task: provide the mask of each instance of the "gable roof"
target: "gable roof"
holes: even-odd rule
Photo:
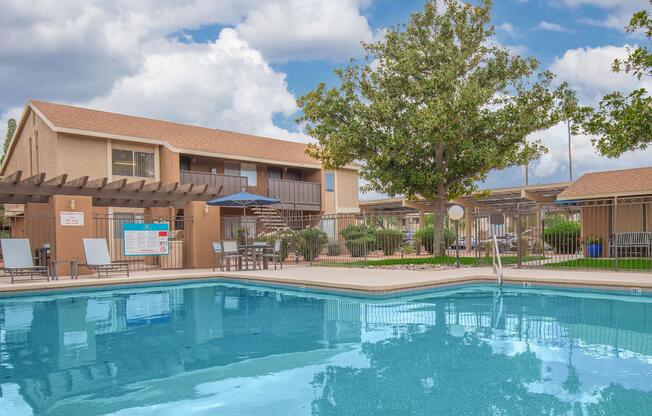
[[[34,110],[54,131],[75,134],[96,136],[122,140],[153,143],[163,145],[175,152],[272,163],[316,168],[320,168],[320,163],[306,154],[306,144],[228,131],[115,113],[84,108],[36,100],[31,100],[28,104],[21,120],[22,124],[30,109]]]
[[[557,200],[570,200],[622,196],[652,195],[652,167],[640,168],[589,173],[585,174],[573,183],[565,190],[558,195]]]

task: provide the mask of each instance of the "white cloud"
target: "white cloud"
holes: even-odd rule
[[[498,28],[507,34],[513,37],[517,37],[518,35],[516,29],[513,24],[509,23],[508,21],[497,26]]]
[[[536,27],[537,29],[542,30],[558,32],[563,32],[568,31],[565,29],[560,25],[556,23],[544,21],[541,21]]]
[[[582,6],[590,6],[606,10],[608,15],[603,19],[581,19],[580,22],[586,24],[606,27],[622,31],[629,22],[631,17],[634,12],[648,8],[649,4],[649,0],[556,0],[560,4],[568,7],[575,8]]]
[[[145,54],[142,69],[134,75],[122,78],[108,94],[80,104],[96,108],[169,120],[175,120],[199,125],[287,139],[305,141],[305,136],[280,129],[273,124],[272,117],[276,112],[290,117],[296,110],[295,97],[288,91],[284,74],[276,72],[270,67],[259,51],[252,48],[240,38],[235,30],[227,28],[222,30],[216,41],[208,44],[184,44],[165,42]]]
[[[588,104],[595,104],[605,94],[615,90],[627,92],[637,88],[645,87],[652,92],[652,81],[648,79],[639,80],[630,74],[611,72],[611,66],[614,59],[626,57],[627,53],[626,48],[635,46],[624,45],[620,47],[614,46],[605,46],[593,48],[582,48],[567,50],[561,58],[556,58],[550,68],[558,77],[562,81],[567,81],[578,93],[579,99]]]
[[[612,159],[598,155],[593,147],[589,136],[583,135],[574,135],[571,140],[574,178],[578,178],[582,174],[590,172],[617,169],[650,166],[652,159],[652,150],[631,152],[627,152],[617,159]],[[540,138],[550,151],[540,159],[532,164],[530,171],[533,177],[533,182],[552,182],[568,180],[568,137],[566,125],[562,123],[552,128],[532,136]]]
[[[216,126],[217,122],[225,122],[220,127],[238,129],[242,126],[248,131],[302,139],[273,125],[271,116],[277,112],[287,116],[294,107],[294,98],[287,90],[282,74],[274,72],[267,63],[297,59],[344,59],[361,54],[359,42],[373,38],[367,20],[361,13],[372,0],[197,0],[175,1],[141,0],[40,0],[36,4],[17,0],[6,0],[0,15],[0,79],[4,88],[0,97],[0,123],[18,112],[29,98],[35,98],[70,103],[103,105],[117,111],[136,113]],[[235,39],[249,41],[247,46],[227,48],[227,40],[223,39],[210,46],[195,44],[186,45],[170,41],[170,37],[192,41],[182,30],[214,24],[235,27],[224,33]],[[150,101],[156,97],[174,97],[186,104],[180,107],[173,101]],[[200,80],[213,82],[213,86],[199,84]],[[209,106],[200,110],[199,105],[202,101]],[[233,83],[234,90],[230,92],[228,83]],[[254,51],[259,62],[254,64]]]
[[[244,21],[236,26],[238,33],[254,47],[261,50],[265,57],[272,62],[281,62],[291,60],[334,59],[347,59],[361,55],[360,42],[373,40],[373,33],[365,17],[360,14],[360,8],[368,3],[368,1],[351,0],[287,0],[265,2],[249,11]]]

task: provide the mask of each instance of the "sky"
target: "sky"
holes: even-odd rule
[[[383,28],[405,22],[413,12],[422,10],[424,0],[41,0],[35,2],[0,0],[0,111],[0,132],[3,138],[8,117],[19,118],[26,102],[32,98],[304,142],[311,140],[294,120],[299,116],[296,99],[322,82],[338,85],[332,71],[364,56],[360,42],[377,39]],[[495,0],[492,15],[496,29],[495,42],[510,49],[513,53],[538,58],[541,70],[550,69],[557,75],[557,82],[568,81],[584,104],[594,104],[607,92],[645,87],[652,91],[652,81],[610,72],[612,59],[626,55],[626,47],[649,43],[642,35],[626,33],[624,29],[633,12],[651,7],[648,0]],[[560,125],[531,136],[542,141],[550,152],[530,165],[530,183],[545,183],[569,180],[566,126]],[[652,150],[627,153],[616,160],[597,156],[588,136],[574,136],[572,140],[574,178],[591,171],[652,165]],[[481,188],[523,185],[524,169],[514,168],[492,173]],[[362,199],[377,198],[378,193],[361,194]]]

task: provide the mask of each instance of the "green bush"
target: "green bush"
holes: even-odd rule
[[[373,239],[374,237],[375,227],[371,227],[365,224],[351,224],[346,227],[340,231],[340,235],[347,241],[353,240],[357,240],[365,237]]]
[[[414,234],[414,238],[417,240],[417,244],[422,245],[428,254],[433,254],[434,227],[430,226],[419,230]],[[443,233],[443,238],[444,248],[447,248],[451,246],[455,240],[455,234],[451,229],[444,228]]]
[[[376,243],[375,239],[371,237],[364,237],[356,239],[346,241],[345,245],[347,249],[352,257],[364,257],[368,253],[373,250]]]
[[[379,229],[375,231],[375,235],[376,247],[381,250],[382,250],[385,255],[391,255],[395,253],[399,248],[403,238],[403,232],[396,230]]]
[[[341,248],[339,244],[337,243],[330,243],[329,245],[328,243],[327,251],[329,256],[339,256],[341,252]]]
[[[266,242],[273,248],[276,240],[282,240],[280,253],[281,261],[285,261],[292,248],[292,247],[296,246],[295,241],[297,237],[295,231],[289,230],[282,230],[258,236],[260,237],[257,238]]]
[[[326,233],[316,228],[308,228],[299,232],[297,236],[298,244],[298,251],[303,258],[307,261],[311,261],[317,258],[324,248],[328,241],[328,237]]]
[[[576,254],[580,247],[581,225],[579,222],[553,217],[552,221],[548,222],[548,219],[544,222],[545,226],[543,236],[545,243],[552,248],[558,254]]]

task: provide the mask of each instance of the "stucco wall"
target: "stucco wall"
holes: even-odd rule
[[[51,130],[41,118],[30,110],[28,114],[25,124],[20,134],[17,138],[13,152],[7,162],[7,168],[4,174],[10,174],[18,170],[22,170],[24,176],[28,176],[43,172],[49,175],[56,175],[57,169],[57,158],[51,156],[56,154],[57,138],[57,133]]]
[[[58,136],[57,156],[58,160],[58,174],[66,173],[72,179],[82,176],[88,176],[92,178],[96,178],[105,177],[109,174],[106,139],[60,133]]]
[[[166,183],[171,183],[180,181],[180,157],[179,153],[173,152],[163,146],[159,146],[160,170],[160,180]]]
[[[359,212],[359,189],[357,171],[350,169],[339,169],[335,171],[335,196],[336,212],[339,213]]]

